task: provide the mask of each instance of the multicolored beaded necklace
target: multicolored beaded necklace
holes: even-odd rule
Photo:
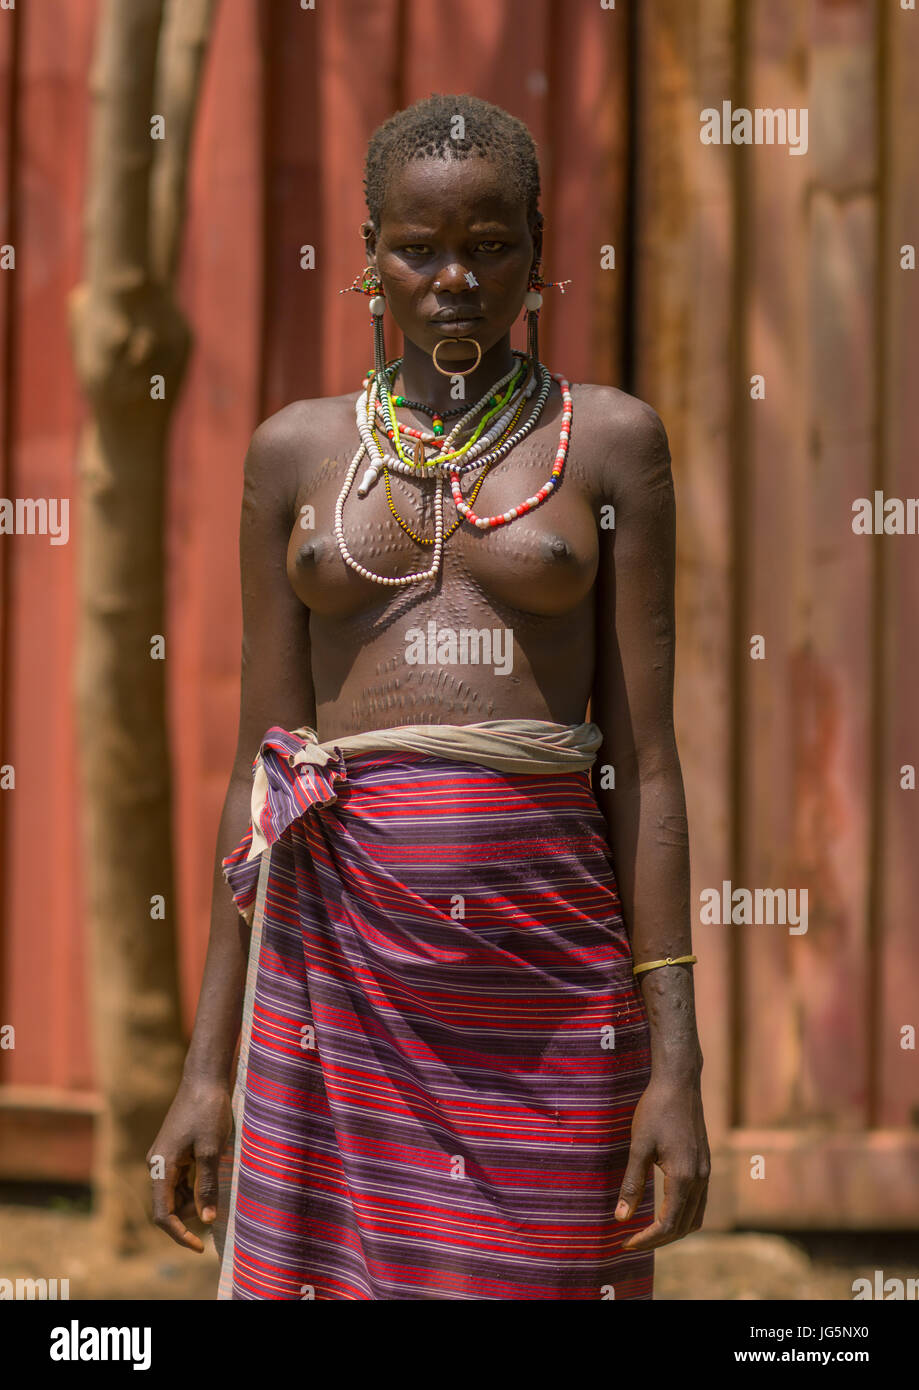
[[[420,537],[409,527],[396,510],[392,496],[390,471],[384,461],[383,473],[388,504],[391,512],[401,529],[420,545],[431,545],[434,541],[430,538]],[[476,482],[468,498],[469,506],[473,502],[492,465],[493,461],[485,464],[482,473]],[[451,537],[463,522],[463,515],[459,513],[456,519],[444,536],[445,541]],[[509,426],[509,430],[514,428],[525,404],[525,397],[521,396],[520,402]],[[408,432],[408,427],[402,426],[403,433]],[[428,407],[415,407],[423,409]]]
[[[440,412],[390,392],[402,359],[386,364],[381,315],[374,317],[375,368],[367,374],[355,404],[357,426],[362,441],[350,465],[335,510],[335,535],[344,562],[362,577],[388,587],[404,587],[435,577],[441,568],[444,543],[464,521],[482,530],[497,529],[536,509],[551,496],[561,481],[569,444],[573,405],[569,382],[559,373],[550,373],[540,361],[514,349],[515,365],[472,407]],[[426,570],[395,577],[379,576],[358,562],[349,552],[344,536],[343,509],[364,454],[371,460],[358,488],[359,499],[367,496],[382,471],[389,509],[402,530],[421,546],[433,546],[432,562]],[[550,478],[537,492],[515,507],[495,516],[479,516],[471,506],[490,468],[533,430],[548,399],[552,379],[560,385],[563,407],[559,443]],[[434,483],[434,537],[421,537],[400,517],[393,502],[390,475],[393,471]],[[395,407],[405,405],[433,416],[430,433],[397,421]],[[448,476],[457,519],[444,533],[444,482]],[[467,500],[462,496],[460,477],[479,466],[483,470]],[[520,425],[521,414],[535,390],[537,396],[529,417]],[[395,452],[384,456],[377,431],[385,435]],[[448,435],[444,435],[444,418],[461,415]],[[411,456],[402,448],[401,436],[415,441]],[[459,437],[465,427],[473,432],[460,444]],[[437,453],[426,455],[425,448],[433,446]]]

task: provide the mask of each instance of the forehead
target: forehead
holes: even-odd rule
[[[412,159],[393,171],[388,179],[381,217],[382,222],[423,223],[434,226],[444,225],[453,220],[466,222],[491,218],[513,224],[526,222],[526,210],[524,201],[508,179],[501,165],[484,157],[471,156],[461,159],[430,157]]]

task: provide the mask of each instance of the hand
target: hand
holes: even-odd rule
[[[706,1204],[710,1165],[710,1154],[702,1110],[701,1094],[698,1083],[652,1079],[637,1104],[633,1117],[629,1157],[615,1214],[617,1221],[629,1220],[642,1199],[646,1183],[656,1161],[664,1173],[664,1197],[660,1216],[651,1224],[632,1234],[622,1245],[622,1250],[642,1252],[676,1241],[701,1227]]]
[[[227,1142],[232,1123],[231,1095],[228,1086],[219,1082],[183,1081],[157,1136],[146,1156],[153,1188],[153,1222],[176,1242],[198,1253],[204,1253],[201,1239],[186,1227],[182,1219],[196,1215],[206,1225],[212,1224],[217,1214],[219,1160]],[[192,1164],[195,1170],[193,1188],[189,1179]]]

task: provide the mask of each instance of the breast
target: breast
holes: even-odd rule
[[[486,601],[538,615],[557,616],[577,606],[589,592],[596,578],[599,550],[596,522],[588,498],[578,487],[567,483],[540,507],[504,526],[482,530],[463,523],[445,544],[443,583],[473,586]],[[350,617],[371,608],[378,609],[392,591],[361,577],[343,561],[331,524],[336,497],[323,489],[307,519],[312,523],[308,529],[299,518],[289,537],[286,571],[293,590],[312,611],[331,617]],[[345,542],[356,561],[375,573],[393,577],[427,567],[431,559],[431,547],[421,548],[403,531],[389,509],[384,487],[379,483],[364,500],[349,495],[344,511]],[[535,490],[538,464],[526,475],[489,478],[479,508],[482,514],[498,514],[512,508]],[[397,478],[392,491],[404,520],[422,535],[433,536],[433,514],[429,504],[420,509],[417,497]],[[445,513],[448,530],[457,513],[448,499]]]
[[[539,512],[492,531],[464,530],[462,538],[455,536],[450,544],[460,543],[453,552],[453,561],[487,595],[497,602],[526,612],[554,617],[578,606],[595,582],[598,562],[598,543],[595,523],[589,509],[568,506],[551,517],[540,518]]]
[[[595,526],[588,515],[588,524],[546,528],[527,523],[525,519],[493,531],[455,535],[446,544],[443,568],[443,584],[475,588],[484,601],[538,615],[557,616],[580,605],[596,579],[598,548]],[[395,591],[362,578],[343,562],[334,534],[320,533],[306,537],[293,533],[288,550],[287,575],[293,590],[306,606],[323,616],[348,618],[375,607]],[[354,559],[376,573],[394,576],[421,568],[430,561],[430,550],[422,556],[418,547],[407,548],[392,539],[345,535]]]

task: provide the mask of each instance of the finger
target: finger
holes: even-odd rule
[[[187,1169],[176,1185],[174,1193],[174,1200],[173,1207],[176,1214],[185,1222],[190,1218],[198,1218],[199,1214],[197,1209],[193,1187],[188,1178]]]
[[[174,1209],[177,1215],[185,1222],[190,1218],[198,1216],[197,1209],[193,1193],[188,1191],[180,1198],[177,1193]]]
[[[200,1219],[208,1224],[214,1221],[217,1215],[218,1193],[218,1176],[219,1156],[214,1148],[195,1145],[195,1175],[194,1194],[195,1208]]]
[[[644,1253],[666,1244],[675,1238],[671,1229],[664,1224],[662,1220],[658,1219],[650,1225],[635,1233],[622,1243],[621,1250],[630,1253]]]
[[[687,1235],[700,1228],[703,1220],[707,1199],[711,1168],[709,1151],[706,1143],[705,1152],[699,1156],[696,1162],[694,1179],[696,1191],[693,1198],[687,1204],[685,1225],[682,1234]]]
[[[690,1191],[682,1208],[677,1224],[677,1233],[676,1238],[680,1239],[691,1233],[694,1228],[693,1224],[699,1203],[704,1194],[704,1184],[700,1178],[695,1178]]]
[[[653,1164],[653,1156],[649,1151],[640,1149],[633,1144],[630,1150],[626,1170],[619,1191],[615,1213],[615,1219],[619,1221],[629,1220],[640,1203],[644,1194],[649,1172]]]
[[[702,1182],[701,1192],[695,1209],[689,1229],[690,1232],[700,1229],[703,1224],[708,1194],[708,1180],[706,1177]]]
[[[690,1177],[675,1177],[665,1171],[663,1202],[659,1218],[650,1225],[630,1236],[622,1245],[623,1250],[636,1251],[647,1250],[670,1242],[679,1238],[686,1206],[695,1188],[694,1180]]]
[[[675,1202],[673,1210],[673,1239],[681,1239],[692,1230],[692,1221],[701,1195],[704,1189],[704,1182],[697,1170],[693,1170],[675,1190]],[[664,1195],[665,1199],[662,1210],[662,1217],[667,1210],[666,1198],[668,1191],[667,1177],[665,1172]]]
[[[204,1246],[200,1239],[188,1229],[177,1215],[169,1214],[162,1220],[157,1220],[156,1224],[178,1244],[197,1253],[204,1253]]]
[[[703,1176],[690,1179],[688,1192],[679,1196],[680,1205],[674,1214],[674,1222],[667,1221],[667,1182],[665,1173],[665,1200],[660,1220],[654,1224],[655,1232],[650,1226],[635,1236],[643,1236],[647,1233],[649,1241],[653,1237],[655,1246],[670,1243],[683,1238],[701,1227],[707,1201],[708,1189],[708,1171]],[[625,1241],[622,1248],[640,1248]]]
[[[177,1243],[198,1253],[204,1253],[204,1245],[194,1233],[188,1230],[175,1211],[175,1190],[179,1171],[173,1167],[168,1169],[164,1177],[153,1180],[153,1222]]]

